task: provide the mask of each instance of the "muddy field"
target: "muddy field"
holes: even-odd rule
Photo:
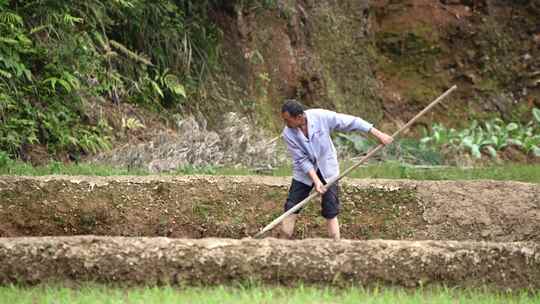
[[[341,184],[342,212],[340,216],[343,240],[337,243],[327,239],[311,239],[327,235],[317,199],[304,210],[297,228],[297,242],[274,239],[280,236],[276,229],[263,240],[247,239],[281,214],[290,178],[256,177],[169,177],[69,177],[65,176],[25,177],[2,176],[0,180],[0,283],[35,283],[55,281],[89,281],[155,284],[207,284],[251,280],[275,283],[301,282],[352,283],[363,284],[380,283],[416,286],[434,282],[462,286],[488,285],[511,288],[540,288],[540,185],[524,183],[484,181],[453,182],[449,181],[344,180]]]

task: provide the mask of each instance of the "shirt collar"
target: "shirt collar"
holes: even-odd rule
[[[308,127],[308,136],[310,140],[313,136],[313,135],[319,128],[316,126],[315,121],[313,117],[309,112],[310,111],[305,111],[304,114],[306,116]],[[285,127],[286,130],[291,134],[293,134],[298,137],[305,140],[306,138],[302,132],[300,128],[293,128]]]

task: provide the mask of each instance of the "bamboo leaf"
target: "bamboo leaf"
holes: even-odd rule
[[[532,112],[534,117],[536,120],[539,125],[540,123],[540,109],[536,108],[533,108]]]
[[[63,87],[67,90],[65,91],[71,92],[72,88],[70,84],[66,80],[62,79],[58,79],[58,83]]]
[[[43,30],[48,29],[50,25],[48,24],[44,24],[46,25],[41,25],[33,28],[30,30],[30,34],[34,34]]]
[[[164,95],[159,85],[159,84],[152,80],[150,80],[152,86],[155,92],[163,98],[164,96]]]
[[[185,89],[183,85],[181,84],[176,84],[172,89],[173,92],[177,95],[179,95],[185,98],[187,97]]]
[[[4,37],[0,37],[0,42],[1,42],[11,45],[18,45],[19,43],[19,41],[11,38]]]
[[[83,19],[81,18],[75,17],[69,14],[65,14],[63,17],[63,22],[68,25],[73,26],[77,23],[82,23],[83,21]]]
[[[32,81],[33,79],[31,71],[28,69],[24,69],[24,72],[23,70],[25,77],[28,79],[26,80]]]
[[[10,79],[8,78],[12,78],[12,74],[4,70],[1,70],[0,68],[0,76]]]
[[[10,12],[3,12],[1,13],[0,14],[0,22],[13,25],[23,26],[23,21],[22,17],[14,13]]]
[[[59,79],[55,77],[51,77],[46,79],[42,82],[45,83],[43,84],[50,83],[51,86],[53,90],[56,90],[56,84],[58,80]]]

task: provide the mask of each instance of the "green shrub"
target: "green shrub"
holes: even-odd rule
[[[9,154],[3,151],[0,151],[0,168],[3,168],[12,165],[13,161],[10,159]]]
[[[395,160],[412,164],[440,165],[443,161],[441,153],[430,147],[423,146],[418,140],[414,139],[403,138],[395,140],[393,143],[385,148],[382,153],[385,160]],[[352,133],[345,134],[341,133],[337,133],[335,140],[336,145],[345,147],[356,154],[365,154],[378,145],[378,142],[372,138],[364,137],[358,134]]]

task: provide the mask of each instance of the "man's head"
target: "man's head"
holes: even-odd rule
[[[287,127],[292,128],[296,128],[302,126],[305,122],[305,115],[304,111],[305,107],[301,103],[294,99],[289,99],[284,102],[282,108],[281,115]]]

